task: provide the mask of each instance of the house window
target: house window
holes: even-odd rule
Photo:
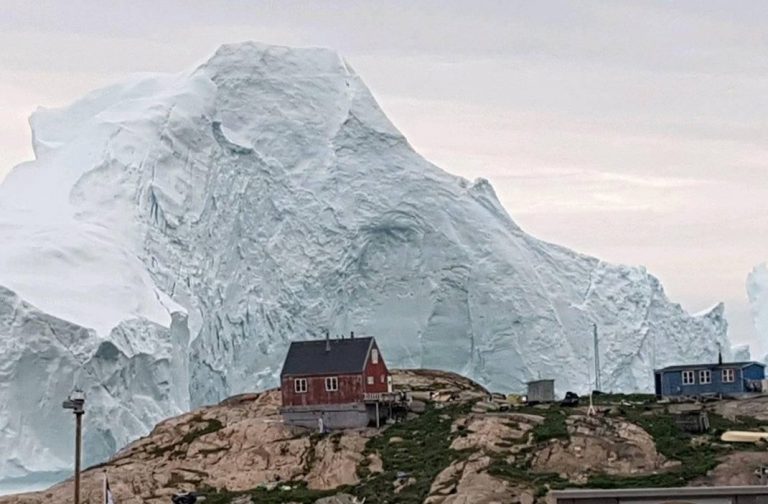
[[[692,371],[683,371],[682,374],[682,384],[685,385],[691,385],[695,383],[694,372]]]
[[[338,378],[336,377],[326,377],[325,380],[325,390],[328,391],[338,391]]]
[[[382,374],[380,376],[380,383],[383,384],[385,383],[385,376],[386,375]]]
[[[368,376],[367,379],[367,384],[369,385],[373,385],[374,383],[374,377],[372,376]]]
[[[711,372],[708,370],[701,370],[699,373],[699,378],[700,384],[707,384],[711,383]]]
[[[372,351],[371,355],[371,359],[373,364],[378,364],[379,360],[379,354],[378,350],[374,348]]]
[[[298,378],[294,380],[295,393],[306,393],[307,391],[307,380],[304,378]]]
[[[725,383],[733,383],[735,380],[735,370],[733,369],[723,369],[722,372],[722,382]]]

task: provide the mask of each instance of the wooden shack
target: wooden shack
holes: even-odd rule
[[[539,380],[531,381],[527,382],[527,392],[526,399],[528,403],[539,403],[554,402],[555,398],[554,379],[541,379]]]
[[[326,429],[365,427],[370,424],[378,425],[389,413],[389,406],[394,399],[391,377],[374,337],[355,337],[353,332],[349,338],[302,341],[292,342],[287,353],[281,374],[282,415],[285,423],[313,428],[321,425]]]

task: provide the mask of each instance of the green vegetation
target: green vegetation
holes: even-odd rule
[[[551,489],[580,486],[592,488],[674,487],[687,485],[695,479],[704,476],[717,465],[719,457],[730,452],[732,448],[718,443],[720,434],[727,430],[759,430],[766,423],[750,417],[738,417],[733,421],[708,411],[710,431],[696,437],[681,430],[676,423],[676,415],[657,403],[654,396],[642,394],[604,394],[599,396],[599,404],[611,404],[615,406],[614,414],[643,428],[653,438],[657,450],[668,459],[680,462],[680,466],[665,472],[641,476],[620,476],[600,474],[592,475],[584,486],[570,483],[555,474],[533,472],[528,454],[536,450],[537,446],[555,439],[568,439],[565,421],[571,410],[553,404],[546,408],[521,408],[516,411],[544,416],[545,420],[531,431],[533,446],[519,453],[512,463],[501,457],[497,457],[489,468],[491,474],[519,485],[533,486],[539,496]],[[740,450],[755,449],[756,445],[739,445]]]
[[[236,498],[244,496],[250,496],[253,503],[264,504],[282,504],[287,502],[291,502],[303,504],[312,504],[318,499],[328,496],[347,491],[344,487],[325,491],[311,490],[306,487],[306,483],[302,482],[290,482],[283,485],[270,489],[262,487],[247,491],[241,492],[231,492],[224,490],[219,490],[207,487],[201,488],[199,491],[205,495],[205,504],[228,504]]]
[[[668,459],[681,461],[680,467],[670,471],[644,476],[628,477],[601,475],[596,475],[590,478],[586,486],[596,488],[670,487],[684,486],[697,478],[704,476],[718,464],[718,457],[729,452],[729,447],[715,444],[723,431],[735,429],[739,430],[754,429],[762,423],[752,418],[741,417],[735,422],[713,413],[708,413],[710,424],[710,431],[698,437],[698,442],[694,443],[694,436],[680,430],[675,421],[675,415],[662,408],[651,408],[645,406],[620,407],[620,415],[645,430],[653,437],[657,450]],[[750,449],[751,445],[743,445],[740,449]]]
[[[438,474],[456,460],[466,456],[467,454],[450,449],[450,445],[460,432],[451,433],[451,426],[456,418],[469,412],[471,404],[450,406],[440,409],[430,405],[424,413],[413,420],[393,425],[367,443],[364,455],[376,454],[381,458],[384,472],[372,474],[365,463],[357,470],[362,482],[350,492],[366,500],[366,504],[381,504],[392,502],[407,504],[421,503],[427,496],[433,481]],[[399,476],[402,476],[403,486],[399,492],[395,494],[395,483]],[[402,438],[400,442],[390,442],[394,438]]]
[[[199,419],[201,423],[207,424],[201,428],[193,429],[182,437],[181,443],[189,444],[200,437],[220,430],[223,428],[223,424],[217,419],[207,419],[205,420]]]
[[[567,414],[559,408],[553,408],[536,413],[544,416],[544,422],[535,426],[532,432],[533,441],[538,443],[554,439],[567,439],[569,436],[565,420],[567,418]]]
[[[709,411],[710,431],[700,435],[692,435],[682,431],[676,420],[677,415],[655,401],[654,396],[641,394],[619,395],[600,395],[597,404],[612,404],[611,416],[627,420],[641,427],[653,438],[657,450],[669,460],[679,461],[680,465],[670,470],[643,476],[592,475],[585,484],[577,485],[554,473],[535,472],[531,465],[533,456],[544,444],[569,437],[566,420],[575,410],[557,405],[516,408],[516,412],[541,416],[545,420],[533,428],[527,437],[505,439],[496,446],[504,448],[503,454],[491,454],[492,460],[487,472],[517,486],[532,488],[537,496],[545,495],[549,490],[569,487],[606,488],[667,487],[684,486],[704,475],[718,464],[718,458],[732,449],[717,442],[724,430],[752,430],[760,428],[763,422],[747,417],[739,417],[732,421]],[[357,485],[325,491],[309,490],[304,482],[291,481],[270,489],[261,487],[244,492],[229,492],[223,489],[203,489],[209,504],[225,504],[237,497],[250,496],[252,502],[269,504],[287,502],[310,504],[323,497],[340,493],[349,493],[366,500],[366,504],[385,504],[389,503],[416,504],[424,501],[437,475],[452,463],[466,458],[470,452],[454,451],[449,447],[456,438],[468,434],[461,426],[453,433],[451,427],[456,419],[469,413],[472,404],[448,405],[442,409],[430,404],[424,414],[410,420],[390,426],[368,441],[357,471],[360,481]],[[221,429],[220,423],[200,419],[202,426],[191,430],[181,441],[186,444],[203,435]],[[373,456],[381,459],[383,471],[375,473],[369,469]],[[340,433],[333,433],[329,439],[337,449],[340,439]],[[312,433],[310,442],[313,448],[321,436]],[[314,449],[310,449],[307,471],[311,469]],[[517,422],[509,422],[511,428],[520,428]],[[739,449],[750,449],[748,444]]]
[[[191,419],[190,424],[197,424],[189,430],[178,442],[162,446],[154,446],[148,450],[151,455],[157,457],[170,453],[169,458],[178,458],[185,455],[190,443],[203,436],[223,429],[223,425],[218,419],[203,419],[201,415],[197,415]],[[218,448],[213,450],[207,450],[210,452],[218,451]]]
[[[573,485],[555,473],[550,473],[534,472],[530,466],[530,461],[526,458],[511,463],[500,457],[496,457],[488,468],[489,474],[506,480],[513,484],[525,487],[534,487],[536,496],[544,495],[551,489],[562,489]]]
[[[762,431],[762,429],[768,422],[762,421],[752,417],[742,416],[737,416],[735,420],[730,420],[720,415],[710,412],[708,415],[711,429],[718,435],[719,435],[728,430],[751,431]]]
[[[534,472],[530,465],[531,457],[537,446],[555,439],[565,439],[569,437],[566,422],[569,410],[553,404],[545,408],[537,407],[530,407],[518,408],[514,411],[529,414],[542,416],[545,420],[533,428],[529,435],[533,444],[520,451],[513,459],[508,459],[501,455],[495,457],[488,469],[489,474],[506,480],[515,485],[534,488],[536,496],[543,496],[551,489],[559,489],[571,486],[567,480],[554,473]],[[522,445],[526,441],[525,436],[521,439],[515,440],[514,444]]]
[[[309,504],[322,497],[346,492],[366,499],[366,504],[382,504],[394,502],[405,504],[423,503],[436,476],[454,461],[464,457],[466,453],[450,450],[450,444],[461,432],[451,432],[451,426],[456,418],[469,412],[471,405],[466,404],[437,408],[430,405],[423,414],[411,420],[390,426],[368,442],[363,454],[366,458],[359,464],[358,472],[361,482],[353,487],[342,487],[327,491],[309,490],[304,482],[287,482],[269,490],[262,487],[243,492],[231,492],[224,489],[201,488],[200,492],[206,494],[206,504],[228,504],[235,498],[249,495],[253,503],[266,504],[289,502]],[[382,459],[383,473],[371,473],[369,455],[376,455]],[[338,444],[340,436],[337,432],[331,435],[331,443]],[[319,435],[311,434],[310,441],[313,447],[319,439]],[[399,479],[402,483],[400,491],[396,493],[396,483]],[[399,438],[403,441],[390,442],[394,438]]]
[[[609,405],[625,403],[640,403],[647,404],[656,403],[658,399],[654,394],[650,394],[634,393],[630,394],[612,393],[603,393],[593,395],[593,405]],[[589,404],[589,395],[580,397],[581,404]]]

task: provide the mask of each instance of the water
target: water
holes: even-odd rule
[[[71,472],[61,472],[41,473],[20,478],[15,478],[0,480],[0,496],[21,493],[37,491],[46,489],[57,483],[58,483],[71,476]]]

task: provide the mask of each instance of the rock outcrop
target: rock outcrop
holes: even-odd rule
[[[644,430],[638,426],[624,420],[601,417],[600,418],[576,415],[566,419],[569,436],[566,440],[553,440],[537,451],[532,464],[536,471],[557,473],[576,483],[585,483],[590,475],[599,474],[618,475],[639,475],[655,473],[678,465],[665,459],[656,449],[654,439]]]
[[[279,391],[273,390],[258,394],[249,394],[230,399],[217,406],[203,408],[160,423],[149,436],[131,444],[106,465],[88,470],[83,474],[82,485],[84,502],[99,503],[103,474],[107,471],[116,501],[128,504],[169,502],[170,495],[209,487],[226,489],[233,492],[249,490],[259,486],[271,487],[289,481],[303,481],[311,489],[324,490],[357,483],[356,466],[363,459],[362,451],[372,430],[347,431],[317,440],[303,430],[284,425],[279,415]],[[66,482],[47,491],[24,497],[12,498],[16,503],[66,502],[71,499],[71,482]]]
[[[425,504],[531,504],[533,500],[532,491],[514,487],[504,480],[491,476],[486,472],[492,460],[489,456],[476,452],[464,460],[454,462],[438,475],[431,487],[429,497],[425,500]]]
[[[283,424],[279,415],[279,393],[275,390],[238,396],[159,423],[148,436],[129,445],[106,464],[88,469],[83,476],[83,504],[99,504],[103,474],[107,472],[117,503],[168,503],[174,493],[198,490],[216,504],[257,504],[263,502],[316,502],[326,504],[380,504],[402,500],[432,504],[541,504],[551,488],[594,484],[594,477],[614,485],[642,486],[643,482],[669,482],[673,485],[748,484],[756,482],[754,470],[768,461],[764,453],[723,446],[716,430],[693,436],[674,429],[676,414],[691,407],[708,408],[714,422],[718,403],[674,406],[617,399],[613,405],[602,405],[595,416],[586,416],[584,407],[566,408],[553,405],[514,407],[497,402],[498,410],[482,410],[477,404],[489,402],[486,390],[463,377],[446,372],[409,370],[394,373],[394,386],[424,397],[419,414],[411,410],[406,421],[380,429],[346,430],[323,435]],[[0,498],[0,504],[70,504],[73,482],[68,481],[41,492]],[[721,403],[734,420],[718,416],[716,422],[723,429],[761,410],[765,398]]]

